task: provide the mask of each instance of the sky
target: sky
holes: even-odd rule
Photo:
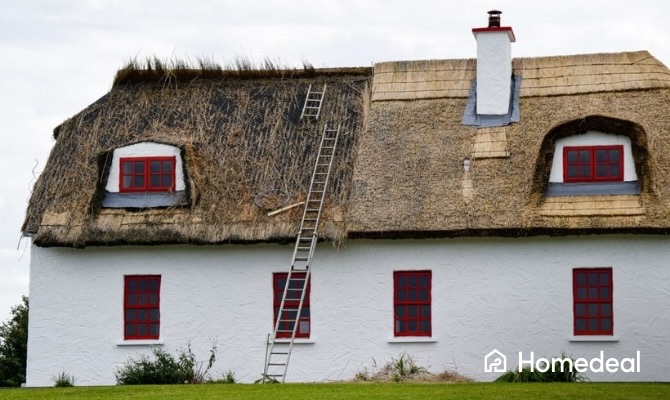
[[[565,0],[558,2],[520,1],[332,0],[327,1],[279,0],[189,0],[0,0],[0,169],[4,174],[0,182],[0,322],[9,318],[11,307],[20,303],[21,295],[29,295],[30,239],[22,238],[20,230],[32,186],[44,167],[53,144],[52,129],[109,91],[115,72],[130,60],[157,56],[162,60],[206,58],[224,65],[240,57],[257,63],[267,58],[299,69],[305,61],[316,67],[372,66],[376,62],[396,60],[470,58],[476,57],[476,44],[470,29],[487,26],[487,10],[502,10],[502,26],[512,26],[517,40],[512,46],[513,57],[522,57],[647,50],[666,65],[670,65],[670,4],[667,0],[635,1]]]

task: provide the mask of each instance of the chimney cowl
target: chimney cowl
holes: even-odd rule
[[[489,16],[488,25],[489,28],[494,27],[500,27],[501,25],[501,19],[500,15],[502,14],[502,11],[496,10],[491,10],[489,11],[488,12]]]

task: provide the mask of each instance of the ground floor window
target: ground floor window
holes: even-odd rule
[[[278,316],[280,319],[279,330],[277,333],[277,338],[290,338],[297,319],[298,324],[295,338],[309,338],[310,334],[310,288],[311,284],[307,282],[302,308],[299,318],[296,318],[302,292],[306,277],[306,273],[299,273],[293,272],[288,287],[287,296],[281,317],[279,317],[279,311],[285,287],[286,287],[288,278],[288,273],[273,273],[273,302],[274,316],[273,323],[276,324]]]
[[[577,268],[573,270],[574,335],[613,335],[613,293],[612,272],[612,268]]]
[[[431,336],[432,332],[431,315],[431,271],[394,271],[394,336]]]
[[[160,334],[160,295],[161,275],[132,275],[124,278],[124,337],[126,340],[145,339],[158,339]]]

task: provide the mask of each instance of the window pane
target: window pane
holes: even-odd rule
[[[167,173],[172,171],[173,169],[173,161],[171,160],[164,160],[162,163],[162,169],[163,173]]]
[[[415,301],[417,298],[417,292],[414,290],[410,290],[408,291],[409,295],[409,300],[411,301]]]
[[[402,288],[403,286],[404,288],[407,284],[407,281],[405,276],[403,275],[399,275],[397,281],[397,285]]]
[[[591,317],[597,317],[598,315],[598,304],[589,304],[588,307],[588,315]]]
[[[427,288],[428,286],[428,276],[424,274],[423,273],[420,277],[420,282],[419,282],[421,287],[423,288]]]
[[[585,285],[586,283],[586,274],[584,273],[578,273],[577,276],[577,284],[581,286]]]
[[[596,168],[596,176],[600,177],[604,177],[607,176],[607,169],[606,165],[602,164],[598,164]]]
[[[132,181],[132,177],[130,176],[125,176],[123,179],[123,185],[122,183],[123,188],[130,188],[131,186]]]
[[[150,325],[150,335],[153,336],[159,336],[159,324],[155,323]]]
[[[136,310],[126,310],[126,321],[132,322],[130,321],[136,321],[137,316],[136,314]]]
[[[310,329],[309,330],[310,325],[308,321],[300,321],[299,326],[299,332],[303,334],[308,334]]]
[[[408,315],[410,318],[414,318],[418,317],[418,306],[408,306]]]
[[[160,161],[154,160],[152,161],[150,161],[150,172],[153,173],[159,173],[160,171],[160,165],[161,165]]]
[[[601,315],[604,317],[610,317],[611,315],[611,304],[602,304],[601,307]]]
[[[567,158],[569,163],[576,163],[577,161],[577,151],[573,151],[568,151]]]
[[[123,165],[123,174],[126,175],[132,174],[132,170],[133,166],[132,162],[124,162]]]
[[[602,330],[607,331],[611,331],[612,329],[612,320],[610,319],[603,319],[601,325],[602,323]]]
[[[128,282],[128,290],[131,292],[136,292],[138,287],[138,285],[137,280],[133,279],[129,279]]]
[[[620,175],[620,169],[618,164],[610,164],[609,167],[609,175],[613,177],[616,177]]]
[[[128,297],[128,304],[131,305],[137,305],[138,303],[137,299],[137,295],[133,294],[129,294]]]
[[[607,273],[600,273],[600,285],[609,285],[609,274]]]
[[[405,313],[406,309],[405,306],[395,306],[395,316],[401,318],[405,317],[406,314]]]
[[[575,326],[576,326],[576,330],[580,331],[584,331],[586,327],[586,320],[584,319],[576,319]]]
[[[139,291],[144,292],[148,291],[147,290],[147,280],[145,279],[140,279],[138,283]]]
[[[576,305],[575,310],[576,316],[581,316],[579,317],[585,316],[586,309],[586,305],[581,303],[580,303]]]
[[[600,299],[609,299],[610,297],[610,293],[609,288],[605,287],[601,287],[600,290]]]
[[[578,288],[577,293],[578,300],[579,299],[586,299],[586,288]]]
[[[150,178],[150,187],[159,187],[160,185],[160,175],[151,175]]]
[[[428,299],[428,291],[427,289],[423,289],[419,291],[419,300],[422,300],[427,301]]]
[[[417,276],[413,275],[412,274],[409,278],[409,286],[413,288],[415,288],[417,285]]]
[[[582,163],[586,163],[590,162],[590,158],[591,152],[587,150],[582,150],[580,151],[579,152],[580,162]]]
[[[398,300],[405,301],[403,300],[407,300],[407,291],[405,290],[398,290],[397,294]]]
[[[416,320],[409,320],[407,323],[407,330],[410,332],[416,332],[418,327],[417,322]]]
[[[157,279],[153,279],[149,281],[149,290],[152,292],[158,293],[159,289],[159,280]]]
[[[125,335],[128,336],[134,336],[136,331],[135,329],[135,325],[133,324],[127,324],[125,328]]]
[[[139,297],[139,303],[140,305],[144,305],[148,303],[148,296],[145,294],[140,294]]]
[[[138,161],[134,162],[134,172],[137,173],[144,173],[144,161]]]
[[[144,187],[144,175],[135,175],[133,179],[133,187],[137,188],[141,188]]]
[[[148,320],[149,314],[148,310],[144,309],[140,309],[139,311],[138,309],[138,315],[139,321],[143,322],[147,322]]]
[[[589,273],[588,276],[588,284],[591,285],[597,285],[598,280],[598,276],[597,273]]]
[[[589,299],[597,299],[598,297],[598,292],[597,288],[589,288]]]
[[[421,306],[421,317],[424,318],[430,318],[430,306],[426,305],[422,305],[424,306]]]
[[[150,312],[150,319],[152,322],[155,321],[160,321],[160,313],[158,309],[152,309]]]
[[[430,321],[428,320],[422,320],[420,323],[420,331],[423,332],[430,332]]]
[[[310,307],[304,305],[301,311],[301,318],[305,318],[305,319],[310,317]]]
[[[172,176],[170,175],[162,175],[162,187],[171,187],[172,185]]]
[[[406,330],[406,324],[404,320],[396,320],[396,332],[405,332]]]
[[[137,326],[137,335],[140,336],[147,336],[147,326],[143,324],[141,324]]]
[[[590,170],[591,169],[589,165],[580,165],[580,169],[579,176],[582,177],[590,177],[591,173]]]
[[[617,162],[618,164],[620,157],[620,152],[619,150],[611,149],[613,150],[609,150],[609,158],[610,162]]]
[[[596,150],[596,161],[601,162],[605,162],[607,159],[607,150]]]
[[[577,177],[578,170],[577,166],[569,166],[567,170],[568,177]]]
[[[589,331],[597,331],[599,330],[598,321],[597,319],[589,319],[588,322],[588,327]]]

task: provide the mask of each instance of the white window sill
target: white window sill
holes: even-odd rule
[[[293,343],[294,345],[309,344],[315,344],[315,340],[310,338],[296,338]],[[290,343],[290,339],[276,339],[275,343],[282,344],[288,344]]]
[[[597,335],[586,335],[574,336],[574,335],[569,337],[569,342],[619,342],[619,336]]]
[[[119,346],[161,346],[165,343],[164,342],[161,338],[157,340],[123,340],[117,341],[116,345]]]
[[[437,341],[435,338],[431,337],[394,337],[387,340],[388,343],[436,343]]]

